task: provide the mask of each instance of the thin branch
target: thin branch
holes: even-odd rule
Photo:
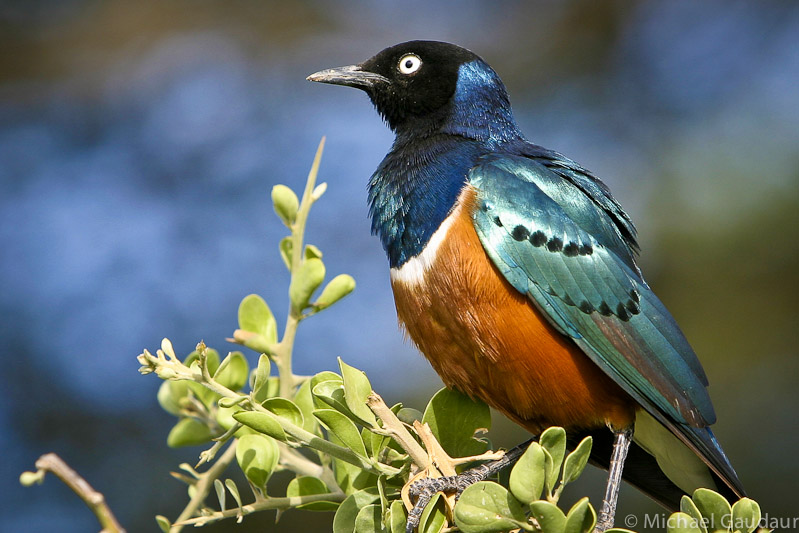
[[[108,506],[102,493],[98,492],[75,471],[70,467],[57,455],[53,453],[48,453],[40,457],[35,464],[36,468],[41,472],[50,472],[57,477],[85,502],[96,516],[102,528],[102,533],[124,533],[125,531],[119,523]]]
[[[414,464],[420,469],[428,468],[431,464],[431,457],[413,437],[403,424],[385,403],[381,397],[373,391],[367,398],[367,405],[374,413],[379,418],[383,421],[383,429],[393,437],[397,442],[408,454],[411,458]]]
[[[298,474],[320,478],[331,491],[339,491],[341,490],[335,478],[333,471],[328,467],[317,464],[286,444],[277,442],[281,450],[279,463],[284,467]]]
[[[230,463],[235,458],[236,446],[236,441],[234,438],[230,445],[209,470],[201,474],[195,486],[195,492],[189,503],[184,509],[170,529],[170,533],[177,533],[181,531],[185,521],[191,518],[202,505],[205,499],[214,486],[214,480],[219,478]]]
[[[295,382],[292,369],[292,356],[295,336],[298,325],[302,317],[302,309],[296,309],[290,301],[283,337],[277,346],[273,358],[278,369],[280,389],[279,393],[281,397],[291,399],[294,395]],[[308,177],[295,220],[291,227],[292,235],[292,254],[290,262],[291,277],[295,276],[301,264],[304,251],[304,233],[309,211],[314,201],[312,195],[315,185],[325,141],[324,136],[320,142]]]
[[[322,501],[341,502],[346,498],[346,494],[342,492],[328,493],[289,497],[282,497],[274,498],[270,497],[254,503],[222,511],[215,512],[211,514],[184,520],[175,524],[181,527],[186,525],[201,526],[223,519],[239,516],[239,514],[245,515],[260,511],[275,509],[281,510],[296,507],[300,505]]]

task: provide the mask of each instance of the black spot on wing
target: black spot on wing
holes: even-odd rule
[[[640,305],[632,300],[627,300],[625,308],[626,306],[627,311],[633,315],[636,315],[640,313]]]
[[[588,256],[592,254],[593,252],[593,246],[590,244],[582,244],[579,248],[579,254],[581,255]]]
[[[620,302],[617,306],[616,315],[623,321],[628,321],[632,316],[623,303]]]
[[[498,226],[499,227],[503,227],[503,224],[499,217],[500,216],[495,216],[493,219],[494,224]]]
[[[572,241],[567,244],[563,247],[563,254],[569,257],[576,257],[579,253],[579,248],[580,248],[578,244]]]
[[[541,247],[547,242],[547,238],[544,232],[539,229],[531,234],[529,239],[533,246],[537,247]]]
[[[527,240],[530,235],[529,230],[525,226],[521,225],[517,225],[513,230],[511,234],[514,240],[518,241],[522,241]]]
[[[552,237],[547,243],[547,249],[551,252],[557,252],[561,251],[563,247],[563,240],[557,237]]]
[[[584,313],[588,314],[592,313],[595,309],[594,308],[588,301],[584,300],[579,304],[579,309]]]
[[[604,316],[609,316],[613,313],[612,312],[606,301],[602,301],[600,304],[598,308],[599,313]]]

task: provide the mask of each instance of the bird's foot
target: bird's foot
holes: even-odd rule
[[[411,483],[408,489],[409,499],[414,502],[406,523],[406,533],[413,533],[418,527],[422,513],[427,505],[437,492],[453,495],[456,502],[462,492],[474,483],[485,480],[516,461],[524,452],[532,441],[528,441],[506,452],[499,458],[465,471],[457,475],[434,478],[430,477],[421,478]]]

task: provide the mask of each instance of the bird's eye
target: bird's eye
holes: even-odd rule
[[[399,71],[403,74],[408,75],[412,74],[419,70],[421,66],[422,62],[418,56],[414,54],[405,54],[399,61],[398,67]]]

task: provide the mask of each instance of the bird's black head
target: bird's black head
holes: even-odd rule
[[[307,77],[311,81],[356,87],[366,92],[391,129],[398,133],[411,128],[417,135],[423,132],[442,131],[487,140],[494,136],[507,136],[510,131],[517,132],[511,113],[507,92],[499,77],[480,57],[466,49],[448,43],[432,41],[410,41],[387,48],[361,64],[324,70]]]

